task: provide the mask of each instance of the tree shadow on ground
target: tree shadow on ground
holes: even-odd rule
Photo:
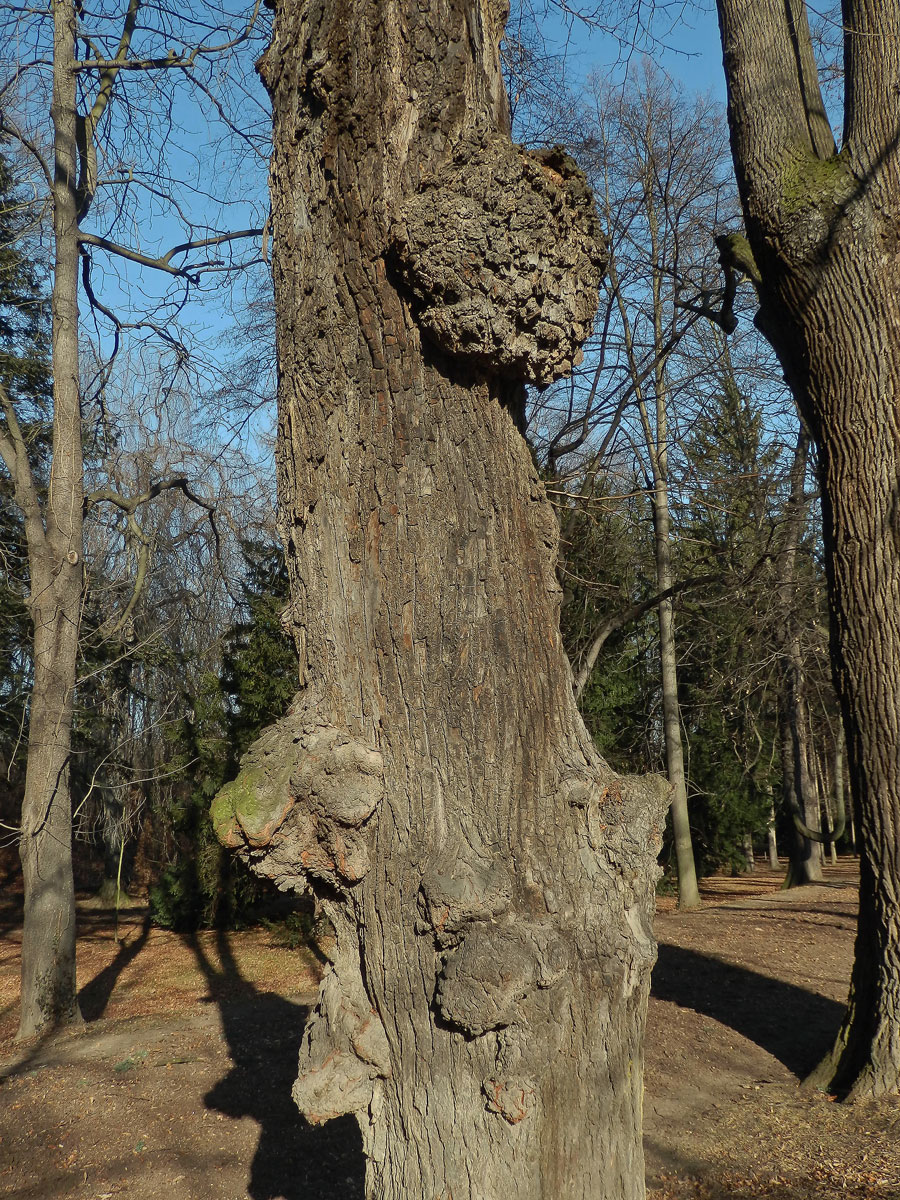
[[[651,991],[656,998],[710,1016],[765,1049],[799,1077],[807,1075],[829,1050],[837,1034],[844,1012],[844,1005],[819,994],[691,950],[668,944],[660,944],[658,960],[652,974]]]
[[[290,1094],[297,1071],[298,1051],[309,1009],[274,993],[262,992],[243,978],[232,953],[227,934],[223,930],[217,937],[217,966],[196,936],[185,937],[207,981],[211,1000],[216,1003],[234,1067],[203,1097],[206,1106],[233,1118],[250,1117],[259,1124],[260,1134],[246,1189],[252,1200],[363,1200],[364,1164],[359,1129],[352,1116],[338,1119],[313,1128],[300,1116]]]
[[[138,936],[132,941],[121,943],[113,960],[91,980],[81,988],[78,994],[79,1007],[85,1020],[92,1021],[101,1017],[105,1010],[117,980],[126,967],[136,958],[147,942],[151,929],[151,921],[149,913],[144,916]]]

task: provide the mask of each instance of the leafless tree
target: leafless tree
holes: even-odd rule
[[[24,524],[29,560],[29,608],[34,629],[33,682],[29,707],[28,759],[20,841],[25,890],[20,1036],[27,1037],[55,1024],[77,1019],[69,773],[79,640],[86,577],[84,513],[102,505],[116,509],[126,523],[137,560],[139,582],[146,562],[138,515],[153,497],[177,489],[208,514],[215,504],[180,476],[155,477],[143,491],[124,494],[110,485],[85,489],[84,438],[89,405],[102,411],[108,375],[127,334],[166,341],[173,355],[173,380],[184,376],[185,344],[173,334],[174,318],[211,277],[219,280],[260,254],[261,220],[241,228],[218,223],[232,209],[247,211],[224,193],[213,216],[195,217],[192,200],[204,187],[225,147],[214,139],[203,167],[189,157],[197,148],[179,136],[179,98],[183,88],[203,99],[206,114],[219,118],[247,84],[246,56],[261,33],[258,7],[236,14],[211,2],[183,11],[161,4],[130,0],[124,10],[110,4],[86,10],[72,0],[53,0],[48,11],[18,6],[6,9],[4,32],[15,54],[0,88],[0,129],[33,164],[36,186],[45,188],[49,255],[52,265],[52,448],[47,493],[39,488],[28,459],[23,417],[6,393],[0,393],[0,450]],[[85,385],[79,351],[82,319],[95,324],[101,348],[95,376]],[[246,93],[242,124],[227,127],[260,162],[266,156],[252,130],[253,97]],[[147,281],[152,273],[168,279],[170,290],[154,291]],[[149,293],[135,310],[129,291]],[[125,266],[137,273],[126,278],[116,273]],[[244,51],[243,77],[235,63]]]

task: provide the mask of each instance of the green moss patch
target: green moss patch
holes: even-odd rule
[[[241,770],[237,778],[223,787],[214,798],[210,812],[216,835],[226,846],[235,847],[247,842],[252,846],[266,846],[294,803],[282,779],[274,779],[253,764]]]

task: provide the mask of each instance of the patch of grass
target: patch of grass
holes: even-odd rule
[[[291,950],[307,947],[314,943],[316,932],[316,922],[313,913],[308,910],[291,911],[284,916],[275,919],[263,918],[262,924],[269,934],[274,946]]]
[[[117,1073],[123,1073],[133,1069],[142,1065],[148,1054],[148,1051],[142,1050],[135,1053],[125,1059],[114,1065],[113,1070]]]

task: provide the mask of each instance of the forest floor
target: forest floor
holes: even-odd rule
[[[319,968],[311,953],[280,948],[268,931],[182,936],[151,928],[138,906],[122,914],[117,945],[110,913],[83,901],[80,906],[79,976],[85,1024],[80,1031],[23,1047],[14,1042],[21,909],[8,897],[0,911],[0,1196],[54,1200],[362,1200],[362,1160],[358,1133],[351,1118],[312,1128],[303,1123],[289,1098],[297,1050]],[[645,1128],[649,1200],[900,1200],[900,1098],[846,1106],[798,1087],[799,1079],[826,1050],[839,1025],[851,965],[856,897],[856,864],[845,860],[827,870],[825,885],[780,893],[781,875],[764,868],[741,878],[716,877],[704,883],[702,909],[681,915],[663,898],[656,923],[661,955],[654,971],[647,1040]]]

